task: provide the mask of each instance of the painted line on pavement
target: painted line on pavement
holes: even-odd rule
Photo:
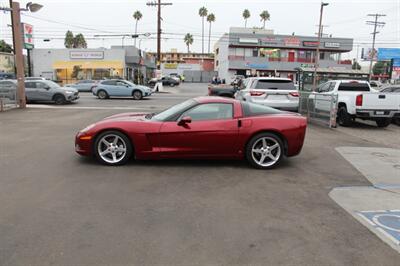
[[[108,107],[102,106],[61,106],[41,105],[27,105],[28,108],[35,109],[74,109],[95,110],[156,110],[163,109],[163,107],[161,106],[137,107],[116,107],[112,106]]]

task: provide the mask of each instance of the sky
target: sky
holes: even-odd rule
[[[138,25],[138,33],[151,33],[150,37],[142,37],[137,42],[137,46],[146,51],[156,51],[157,9],[146,5],[148,1],[134,0],[71,0],[67,1],[51,0],[36,0],[44,6],[38,13],[23,13],[21,21],[34,25],[35,48],[62,48],[65,32],[70,29],[74,34],[83,33],[87,40],[89,48],[108,47],[112,45],[131,45],[135,42],[132,38],[116,36],[95,36],[97,35],[134,34],[135,21],[132,16],[136,10],[142,11],[143,16]],[[242,13],[244,9],[249,9],[251,16],[247,23],[248,27],[262,26],[259,15],[265,9],[271,14],[271,20],[267,21],[266,28],[274,30],[274,34],[291,34],[311,36],[316,35],[319,17],[320,1],[314,0],[282,0],[278,1],[242,0],[161,0],[174,5],[162,7],[162,28],[163,32],[162,51],[168,51],[176,47],[179,51],[186,51],[186,47],[183,41],[184,34],[189,33],[194,34],[194,43],[190,50],[201,53],[202,31],[202,23],[198,13],[200,7],[205,6],[210,13],[214,13],[216,17],[216,22],[212,24],[211,47],[231,27],[244,27]],[[377,47],[400,47],[400,0],[362,0],[325,0],[330,4],[324,8],[323,25],[328,25],[324,28],[324,32],[335,37],[345,37],[354,38],[353,52],[344,56],[351,59],[361,55],[361,48],[371,47],[373,27],[365,24],[367,20],[372,20],[366,15],[374,13],[387,14],[379,20],[387,23],[384,27],[380,28],[377,37]],[[10,22],[9,13],[0,12],[0,38],[11,43],[11,29],[7,26]],[[205,48],[208,41],[208,26],[206,22],[205,36]],[[8,6],[8,0],[0,0],[0,6]],[[20,1],[21,5],[25,5],[28,1]],[[45,43],[43,39],[51,39]]]

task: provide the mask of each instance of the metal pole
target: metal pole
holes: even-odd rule
[[[376,14],[375,17],[374,29],[373,36],[372,48],[371,55],[370,63],[369,68],[369,72],[368,81],[371,81],[372,71],[372,65],[374,60],[375,54],[375,44],[376,36],[377,32],[376,31],[378,23],[377,22],[378,18],[378,14]]]
[[[161,0],[158,0],[158,13],[157,30],[157,69],[160,69],[161,63]]]
[[[22,32],[20,18],[20,6],[18,2],[12,2],[13,31],[14,42],[15,44],[14,49],[16,65],[17,86],[19,105],[20,108],[26,108],[25,84],[24,83],[24,60],[22,48],[22,35],[21,37]]]
[[[317,83],[317,70],[319,66],[319,50],[321,38],[321,33],[322,19],[324,3],[321,3],[320,14],[319,25],[317,46],[316,50],[316,54],[314,56],[314,67],[313,86],[313,91],[315,91]]]
[[[28,71],[28,76],[30,77],[32,76],[32,72],[31,57],[31,50],[29,49],[27,49],[27,55]]]

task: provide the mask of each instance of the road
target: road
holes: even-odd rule
[[[250,168],[246,162],[226,161],[142,161],[115,168],[100,166],[93,159],[80,157],[74,153],[74,135],[78,130],[99,119],[120,112],[116,107],[140,107],[147,110],[159,109],[197,94],[204,95],[207,89],[199,85],[186,85],[175,93],[160,94],[141,102],[120,99],[103,101],[84,96],[78,103],[57,108],[41,105],[24,111],[14,110],[0,114],[0,265],[300,265],[398,265],[400,255],[363,226],[331,199],[328,194],[334,187],[349,186],[370,186],[369,181],[334,150],[338,146],[382,146],[375,142],[336,130],[331,130],[315,125],[309,126],[303,152],[298,156],[285,161],[276,170],[262,171]]]

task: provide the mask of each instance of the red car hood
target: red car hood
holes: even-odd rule
[[[104,118],[103,121],[144,121],[147,114],[148,113],[135,113],[131,112],[133,113],[124,113],[118,114],[108,117]]]

